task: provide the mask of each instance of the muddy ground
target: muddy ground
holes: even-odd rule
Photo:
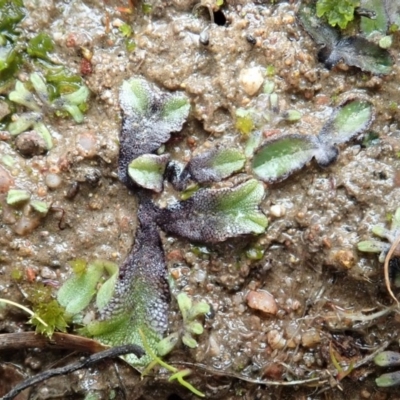
[[[91,0],[39,1],[25,1],[28,13],[22,24],[29,37],[45,30],[55,40],[57,61],[81,74],[81,46],[92,51],[91,72],[83,76],[91,92],[90,108],[82,124],[55,118],[48,121],[56,146],[45,156],[21,157],[9,136],[0,141],[0,155],[10,155],[15,161],[10,171],[16,187],[24,188],[65,211],[60,227],[61,211],[52,211],[30,234],[18,235],[15,228],[19,218],[3,207],[0,228],[0,295],[23,303],[23,293],[11,278],[12,270],[30,271],[26,279],[62,281],[71,274],[68,261],[75,258],[106,259],[120,263],[134,242],[136,200],[116,178],[120,120],[118,93],[122,80],[138,74],[170,91],[181,90],[189,96],[192,108],[188,122],[166,147],[175,159],[187,160],[191,153],[222,143],[227,146],[243,146],[243,137],[235,128],[235,112],[258,96],[248,94],[239,78],[243,70],[258,66],[267,80],[274,82],[281,109],[295,108],[303,114],[297,123],[265,126],[264,135],[288,133],[316,134],[339,98],[349,92],[361,92],[375,104],[376,114],[372,129],[380,138],[363,146],[360,140],[343,146],[337,163],[324,170],[311,165],[279,185],[269,186],[262,208],[271,221],[265,235],[226,242],[212,248],[163,235],[168,266],[175,282],[174,292],[183,291],[212,305],[213,313],[205,322],[206,329],[194,351],[180,346],[167,360],[194,364],[190,381],[212,399],[399,399],[398,389],[377,389],[374,380],[382,371],[367,361],[342,380],[337,379],[330,352],[331,347],[344,366],[364,359],[385,342],[393,350],[399,349],[400,317],[394,313],[366,322],[349,321],[340,314],[340,309],[356,313],[378,311],[393,304],[384,286],[383,267],[375,257],[359,253],[355,244],[370,237],[370,227],[381,222],[400,205],[400,131],[398,126],[400,73],[398,61],[388,77],[374,77],[357,69],[340,67],[328,72],[316,59],[316,46],[296,21],[296,2],[260,3],[241,1],[226,1],[212,25],[206,7],[199,8],[196,16],[192,11],[198,0],[179,0],[154,3],[151,14],[145,14],[137,4],[132,14],[126,12],[129,2]],[[23,399],[195,399],[185,388],[169,383],[163,371],[141,380],[139,374],[122,362],[106,361],[96,367],[44,382]],[[61,366],[78,356],[64,352],[33,349],[0,353],[0,360],[7,373],[26,377],[51,366]],[[245,300],[250,290],[265,290],[272,294],[279,308],[274,316],[250,308]],[[18,332],[29,329],[24,314],[9,308],[1,310],[1,332]],[[124,22],[132,26],[137,47],[130,53],[118,27]],[[181,325],[175,301],[170,310],[170,331]],[[245,256],[248,248],[260,248],[265,254],[257,261]],[[318,381],[302,385],[283,386],[279,383],[319,377]],[[173,200],[175,194],[169,186],[158,200],[162,204]],[[397,62],[400,47],[398,34],[391,51]],[[208,27],[209,45],[200,44],[200,34]],[[258,384],[259,380],[277,384]],[[72,192],[79,184],[79,193]]]

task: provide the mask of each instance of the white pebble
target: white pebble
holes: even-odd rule
[[[49,279],[53,279],[53,280],[57,279],[57,275],[55,271],[54,271],[48,267],[43,267],[40,274],[42,278]]]
[[[282,217],[285,215],[286,211],[285,207],[281,205],[272,205],[270,208],[270,214],[275,217],[280,218],[278,217]]]
[[[282,334],[277,330],[271,330],[271,331],[267,333],[267,341],[271,348],[276,349],[282,349],[286,344],[286,340],[284,339]]]
[[[241,70],[239,77],[239,81],[244,90],[247,94],[251,96],[257,93],[263,83],[264,79],[261,69],[258,67],[254,67],[250,68]]]
[[[305,347],[313,347],[319,343],[320,343],[321,339],[319,332],[315,329],[312,328],[302,334],[302,339],[301,337],[302,345]]]
[[[46,176],[45,181],[46,185],[51,189],[55,189],[59,187],[60,186],[62,181],[60,176],[56,174],[50,173]]]

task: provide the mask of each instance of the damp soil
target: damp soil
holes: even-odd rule
[[[383,267],[375,257],[359,253],[355,244],[370,237],[370,227],[381,222],[400,205],[400,132],[399,128],[400,78],[398,62],[389,76],[379,77],[340,65],[330,72],[316,60],[317,47],[296,21],[296,2],[263,2],[227,1],[215,15],[215,23],[211,24],[206,0],[194,15],[197,0],[156,1],[148,15],[135,3],[133,13],[127,12],[131,2],[84,0],[42,0],[39,7],[35,1],[26,1],[27,15],[22,24],[29,38],[44,30],[54,39],[56,61],[81,74],[92,93],[89,110],[80,126],[65,118],[47,121],[56,145],[47,155],[22,156],[6,133],[0,142],[0,153],[15,160],[11,167],[1,167],[0,176],[54,206],[44,220],[19,222],[24,216],[24,210],[15,211],[3,205],[0,226],[0,296],[24,303],[24,293],[11,277],[13,270],[23,271],[25,281],[43,281],[58,286],[72,273],[67,261],[77,258],[110,260],[121,264],[134,240],[136,223],[136,199],[117,179],[118,134],[120,127],[118,92],[123,80],[138,74],[166,90],[186,92],[192,105],[190,116],[182,131],[174,135],[167,147],[173,158],[187,162],[191,155],[219,144],[226,146],[244,146],[244,138],[235,128],[235,111],[255,100],[260,92],[250,94],[239,77],[244,70],[257,67],[274,83],[281,109],[297,109],[303,116],[297,123],[265,125],[263,135],[290,133],[316,134],[339,99],[349,93],[361,93],[374,103],[376,115],[371,131],[379,135],[376,141],[358,141],[342,146],[338,162],[324,170],[311,165],[280,184],[268,187],[262,209],[271,221],[265,234],[207,247],[163,234],[163,240],[174,294],[183,291],[213,306],[205,321],[205,333],[198,337],[199,347],[193,350],[180,346],[167,358],[171,364],[189,364],[193,371],[189,380],[211,399],[397,399],[398,390],[377,388],[374,379],[383,372],[368,361],[354,370],[350,375],[339,381],[332,365],[332,350],[343,366],[364,359],[385,343],[394,350],[399,350],[400,315],[392,313],[366,322],[350,322],[340,311],[373,313],[393,304],[384,286]],[[196,397],[180,386],[169,382],[162,370],[142,379],[138,373],[121,361],[104,361],[95,367],[48,380],[22,395],[20,399],[191,399]],[[0,353],[3,386],[53,366],[62,366],[82,355],[48,349],[28,349]],[[30,329],[25,316],[8,307],[0,311],[0,332],[18,332]],[[246,298],[251,291],[268,291],[277,303],[276,313],[268,314],[250,307]],[[119,27],[125,23],[133,28],[136,50],[128,51]],[[170,332],[179,329],[181,322],[175,300],[170,307]],[[157,200],[162,206],[178,196],[169,186]],[[395,61],[399,59],[400,37],[395,35],[391,51]],[[320,381],[283,387],[282,382],[298,381],[315,377]],[[82,47],[92,52],[90,70],[82,60]],[[264,252],[260,260],[249,258],[248,249]],[[207,32],[208,44],[201,44]]]

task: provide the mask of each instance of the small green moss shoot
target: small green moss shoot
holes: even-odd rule
[[[43,334],[49,337],[57,330],[58,331],[65,332],[68,325],[69,318],[67,316],[65,310],[57,301],[53,296],[51,287],[42,284],[37,282],[35,282],[29,286],[26,291],[28,301],[32,302],[32,308],[34,312],[29,322],[36,327],[36,332]]]
[[[183,379],[191,373],[190,369],[179,370],[164,361],[156,355],[149,345],[146,337],[141,329],[139,329],[139,333],[141,337],[144,349],[148,355],[150,355],[153,360],[142,373],[142,376],[144,376],[152,369],[158,364],[174,374],[169,378],[169,381],[176,380],[183,386],[199,397],[205,397],[205,395],[201,392],[195,388],[188,382]]]
[[[356,7],[359,7],[361,1],[357,0],[318,0],[316,4],[316,13],[319,18],[325,17],[331,26],[336,26],[338,25],[341,29],[345,29],[350,21],[354,20],[354,11]]]

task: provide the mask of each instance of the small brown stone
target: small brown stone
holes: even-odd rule
[[[36,131],[32,130],[33,131],[29,131],[19,134],[16,139],[15,142],[16,147],[21,154],[25,156],[30,157],[37,155],[45,154],[47,150],[46,144],[44,140]]]
[[[260,290],[258,291],[250,291],[247,296],[246,299],[248,306],[251,308],[275,315],[278,311],[278,307],[274,298],[269,292]]]
[[[7,193],[10,188],[10,187],[14,185],[14,180],[10,174],[5,168],[0,165],[0,193]]]

